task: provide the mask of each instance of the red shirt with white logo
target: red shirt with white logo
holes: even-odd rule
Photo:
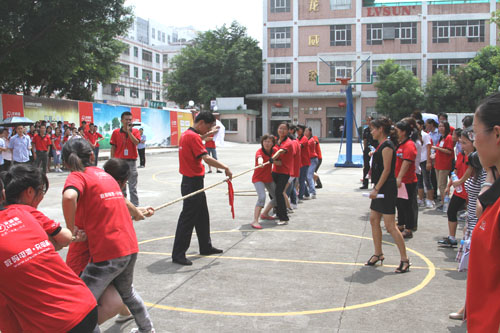
[[[318,159],[322,159],[322,154],[320,146],[318,137],[317,136],[313,136],[313,137],[316,142],[317,143],[315,147],[316,153],[318,155]]]
[[[199,134],[195,129],[191,127],[182,134],[179,145],[179,171],[183,176],[192,177],[203,176],[205,172],[201,157],[208,153]]]
[[[452,154],[447,154],[436,149],[435,161],[435,165],[434,166],[436,170],[451,170],[454,157],[453,149],[454,145],[451,134],[450,134],[443,139],[441,139],[437,145],[438,147],[448,149]]]
[[[100,133],[96,132],[92,133],[93,132],[87,132],[86,135],[87,140],[93,145],[96,147],[99,147],[99,142],[98,144],[97,140],[103,137]]]
[[[282,174],[290,175],[293,170],[293,144],[290,138],[286,137],[283,141],[276,146],[280,150],[282,149],[286,151],[280,155],[278,159],[282,162],[280,166],[273,164],[273,172],[277,173]]]
[[[53,135],[52,136],[52,141],[54,145],[56,150],[62,150],[61,140],[61,136],[56,136],[55,134]]]
[[[294,145],[294,161],[293,168],[292,172],[290,176],[293,177],[299,177],[300,173],[301,161],[301,152],[300,143],[296,140],[292,140],[292,144]]]
[[[412,140],[408,139],[399,145],[396,152],[396,158],[395,173],[397,178],[401,169],[404,160],[411,162],[405,174],[402,179],[402,183],[409,184],[417,182],[417,178],[415,170],[415,159],[417,154],[417,150],[415,144]]]
[[[49,147],[52,144],[50,136],[51,135],[45,134],[43,137],[38,134],[35,134],[32,141],[35,147],[36,151],[48,151]]]
[[[75,219],[75,225],[87,233],[89,252],[91,262],[99,262],[133,254],[138,252],[137,239],[130,215],[126,206],[122,191],[114,178],[98,167],[86,167],[84,172],[72,172],[67,178],[63,192],[70,187],[79,193]],[[72,251],[72,242],[68,252]]]
[[[213,140],[205,141],[205,147],[208,148],[214,148],[215,150],[216,146],[214,139],[213,141],[214,135],[212,135],[209,137]]]
[[[5,299],[10,310],[15,316],[21,327],[23,332],[67,332],[83,320],[87,315],[97,304],[95,298],[80,278],[75,275],[65,264],[48,239],[46,234],[33,214],[18,205],[11,205],[0,212],[0,293]]]
[[[316,146],[317,144],[315,140],[311,137],[308,141],[308,146],[310,159],[315,158],[319,157],[318,156],[316,152]]]
[[[265,183],[269,183],[273,182],[272,175],[272,164],[267,164],[263,168],[259,168],[255,169],[252,178],[252,183],[261,182]],[[271,150],[270,156],[264,153],[263,149],[259,148],[255,156],[255,166],[258,166],[258,159],[262,157],[264,163],[268,162],[270,158],[275,154],[277,150],[276,146],[273,146]]]
[[[114,157],[122,159],[130,159],[135,160],[138,156],[137,145],[133,143],[131,139],[129,138],[129,134],[124,131],[120,128],[114,130],[110,139],[110,144],[115,146],[115,153]],[[140,133],[138,129],[132,128],[132,135],[140,141],[141,137]]]
[[[459,179],[464,175],[468,167],[467,162],[468,164],[468,156],[464,153],[462,152],[461,151],[457,157],[455,168],[456,170],[456,174]],[[453,193],[453,195],[461,198],[467,200],[467,193],[465,187],[465,183],[460,186],[462,186],[462,190],[460,193],[455,190]]]
[[[296,139],[299,141],[301,149],[301,167],[310,165],[310,161],[308,144],[308,140],[306,136],[304,135],[301,137]]]

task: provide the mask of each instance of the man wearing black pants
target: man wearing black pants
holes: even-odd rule
[[[229,168],[224,164],[209,156],[202,142],[201,136],[207,134],[211,129],[215,122],[215,118],[211,112],[199,112],[195,119],[194,127],[191,127],[182,134],[179,146],[179,171],[183,176],[181,186],[181,192],[183,196],[196,191],[204,187],[204,176],[205,172],[202,160],[207,164],[216,168],[225,170],[226,176],[231,180],[232,174]],[[193,228],[195,228],[197,235],[199,244],[200,254],[205,255],[218,254],[224,252],[212,246],[210,235],[210,225],[208,208],[206,200],[206,194],[203,192],[183,201],[183,208],[178,221],[172,254],[172,262],[182,265],[192,265],[192,262],[186,258],[186,252],[190,245]]]
[[[363,131],[363,184],[359,189],[368,189],[369,180],[366,178],[369,172],[370,168],[370,162],[371,156],[370,157],[371,147],[376,148],[378,145],[377,141],[372,138],[370,125],[372,120],[371,115],[366,118],[367,127]]]

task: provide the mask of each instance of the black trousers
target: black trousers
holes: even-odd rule
[[[365,177],[368,175],[370,168],[370,158],[369,154],[370,150],[369,149],[363,151],[363,186],[368,186],[369,182],[367,178]]]
[[[397,211],[398,217],[398,225],[404,225],[406,229],[412,230],[416,230],[417,226],[418,210],[418,205],[414,205],[417,200],[417,182],[414,183],[405,184],[408,195],[408,199],[404,199],[398,198],[396,202]]]
[[[145,158],[145,148],[141,148],[143,149],[138,149],[138,152],[140,160],[140,166],[145,166],[146,159]]]
[[[98,319],[98,307],[96,306],[84,319],[69,331],[69,333],[81,333],[96,332],[100,332],[97,325]]]
[[[36,154],[36,165],[37,167],[42,169],[43,174],[45,174],[47,173],[48,153],[47,151],[38,151],[37,149]]]
[[[287,213],[287,209],[285,201],[283,194],[286,184],[288,183],[289,175],[278,173],[273,172],[272,174],[273,180],[276,185],[275,193],[276,199],[276,205],[277,215],[280,221],[288,221],[289,219]]]
[[[183,208],[179,217],[176,232],[172,254],[172,259],[184,259],[187,251],[190,245],[193,229],[194,228],[197,234],[200,252],[208,252],[212,247],[210,235],[209,213],[205,193],[203,192],[192,197],[185,199],[183,203]],[[183,176],[181,186],[181,193],[183,197],[204,187],[204,177],[189,177]]]

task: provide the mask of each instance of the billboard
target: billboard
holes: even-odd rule
[[[97,127],[98,132],[103,135],[104,139],[99,142],[101,149],[108,149],[111,147],[109,141],[111,137],[113,130],[121,127],[120,117],[122,112],[126,111],[130,111],[130,108],[121,106],[122,107],[116,107],[112,105],[95,103],[93,105],[93,115],[94,123]]]
[[[142,127],[146,136],[146,143],[147,147],[163,147],[171,145],[171,116],[169,111],[159,109],[145,108],[141,108],[141,129]]]
[[[29,96],[24,96],[24,116],[34,121],[43,120],[51,122],[63,121],[65,123],[72,123],[79,124],[79,117],[78,102],[69,100],[57,99],[44,98]]]

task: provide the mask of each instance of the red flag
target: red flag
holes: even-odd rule
[[[234,205],[234,192],[231,180],[227,180],[228,186],[229,204],[231,207],[231,211],[233,219],[235,218]]]

